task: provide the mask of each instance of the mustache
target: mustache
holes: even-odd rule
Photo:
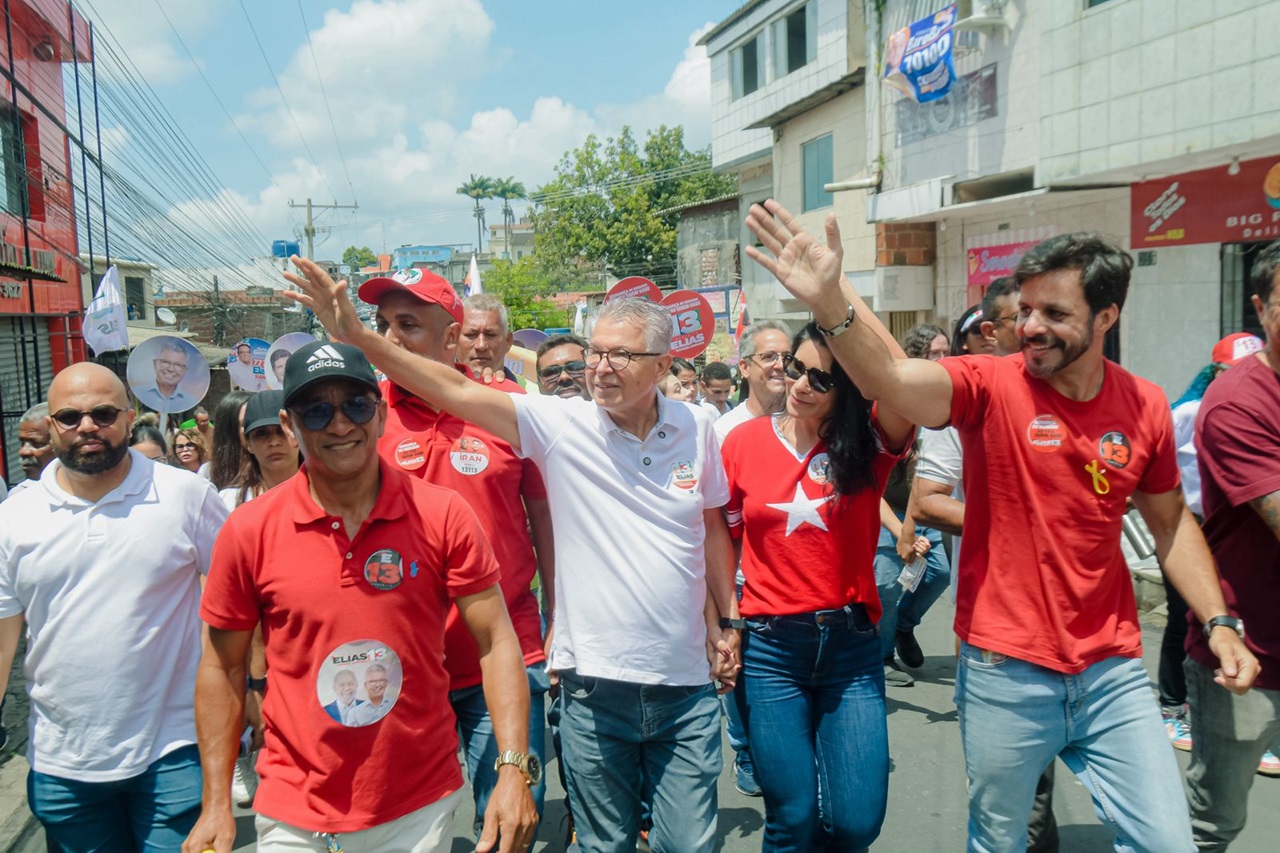
[[[1063,341],[1055,335],[1047,334],[1032,336],[1020,336],[1019,340],[1021,348],[1030,345],[1048,345],[1060,348],[1064,346]]]

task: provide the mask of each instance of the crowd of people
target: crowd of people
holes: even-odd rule
[[[955,601],[956,683],[972,851],[1057,850],[1052,771],[1058,759],[1081,779],[1121,850],[1225,850],[1244,825],[1248,787],[1280,743],[1280,628],[1272,618],[1280,553],[1280,242],[1255,261],[1254,304],[1268,339],[1235,334],[1214,349],[1211,366],[1172,408],[1158,388],[1103,358],[1102,343],[1125,305],[1130,256],[1091,233],[1044,240],[947,331],[924,323],[895,341],[844,277],[835,217],[819,242],[772,200],[747,219],[760,244],[747,252],[812,312],[801,329],[763,320],[741,334],[737,367],[672,358],[667,309],[641,298],[606,301],[587,336],[552,335],[536,351],[537,394],[527,394],[503,366],[512,342],[505,306],[488,295],[460,299],[446,280],[419,269],[366,280],[358,297],[376,308],[376,329],[362,323],[342,284],[305,258],[286,277],[331,336],[297,348],[282,365],[281,390],[234,391],[175,434],[138,416],[119,377],[95,363],[66,367],[18,427],[25,478],[0,506],[0,676],[7,678],[24,630],[31,711],[29,802],[56,850],[230,851],[237,832],[232,806],[253,804],[259,851],[448,850],[455,811],[470,781],[476,850],[528,850],[545,803],[544,765],[554,762],[567,795],[572,839],[582,851],[632,851],[643,834],[656,851],[711,851],[715,845],[723,725],[727,725],[736,788],[764,801],[764,851],[867,850],[883,832],[890,780],[885,687],[910,688],[925,658],[914,631],[945,592]],[[1141,664],[1140,626],[1120,530],[1130,510],[1144,518],[1167,582],[1171,611],[1156,695]],[[1173,747],[1191,750],[1185,794]]]

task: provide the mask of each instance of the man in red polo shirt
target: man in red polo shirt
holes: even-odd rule
[[[544,696],[549,687],[538,599],[530,588],[535,572],[541,569],[543,594],[550,596],[553,586],[551,523],[545,487],[535,463],[517,457],[506,442],[448,413],[437,410],[398,386],[386,381],[381,387],[388,404],[387,426],[377,448],[386,462],[429,482],[458,491],[476,513],[498,561],[506,606],[519,640],[530,687],[530,745],[541,761],[545,742]],[[430,272],[412,269],[368,280],[358,290],[361,301],[377,306],[377,330],[404,350],[447,365],[455,361],[464,309],[448,281]],[[481,672],[476,644],[454,608],[447,617],[445,666],[450,678],[450,700],[458,720],[474,796],[477,832],[497,776],[492,769],[498,752],[481,685]],[[519,385],[505,378],[499,369],[489,386],[512,393],[525,393]],[[532,788],[539,815],[544,801],[545,787],[541,782]],[[550,616],[553,612],[550,601],[543,609]]]
[[[378,458],[376,444],[386,421],[386,407],[369,363],[356,348],[318,341],[294,352],[286,367],[281,425],[297,439],[306,464],[290,482],[237,509],[220,532],[200,612],[209,627],[196,687],[197,728],[204,771],[203,813],[183,848],[186,853],[229,852],[235,836],[229,791],[244,703],[246,654],[255,625],[261,624],[270,680],[263,703],[264,743],[258,766],[258,851],[342,849],[350,853],[391,849],[448,850],[453,812],[461,795],[453,717],[447,701],[448,680],[443,666],[445,619],[452,599],[479,646],[500,755],[479,850],[511,851],[525,849],[538,821],[529,787],[542,775],[536,757],[527,754],[528,693],[519,647],[503,604],[496,561],[473,512],[457,494],[408,476]],[[336,700],[336,675],[345,670],[357,676],[361,705],[343,722],[325,709]]]

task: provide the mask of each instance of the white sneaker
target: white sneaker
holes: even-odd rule
[[[258,783],[258,776],[254,767],[254,755],[237,758],[234,768],[231,790],[232,798],[235,805],[246,808],[252,805]]]

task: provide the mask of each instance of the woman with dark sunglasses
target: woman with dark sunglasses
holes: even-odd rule
[[[742,676],[734,693],[746,723],[766,807],[764,851],[799,851],[815,849],[865,850],[878,836],[886,808],[889,764],[881,642],[876,630],[880,605],[873,565],[880,522],[879,500],[892,467],[913,438],[914,427],[894,414],[878,414],[833,359],[822,331],[812,322],[797,335],[785,363],[787,396],[785,412],[744,423],[729,434],[722,449],[731,489],[726,510],[746,581],[740,605],[745,621]]]
[[[176,466],[208,478],[210,469],[208,449],[203,437],[195,428],[178,430],[172,441],[173,456]]]

